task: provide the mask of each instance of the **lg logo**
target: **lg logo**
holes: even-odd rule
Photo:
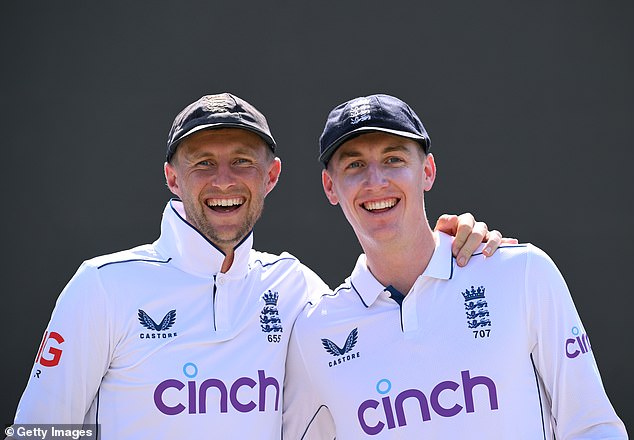
[[[42,340],[42,342],[39,348],[35,363],[38,364],[38,363],[44,367],[54,367],[58,365],[60,361],[62,353],[62,349],[58,347],[64,342],[64,338],[59,333],[52,331],[50,333],[46,331]]]

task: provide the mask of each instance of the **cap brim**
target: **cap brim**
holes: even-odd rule
[[[375,127],[363,126],[351,131],[340,137],[333,142],[320,154],[319,159],[324,165],[328,162],[338,147],[349,139],[364,132],[372,132],[379,131],[415,140],[424,142],[424,149],[426,153],[429,146],[429,138],[427,137],[407,132],[391,129],[380,127]]]
[[[199,131],[208,129],[231,128],[238,128],[253,132],[261,137],[273,151],[275,151],[276,143],[272,137],[262,131],[248,125],[228,122],[222,122],[220,123],[198,125],[176,139],[170,144],[169,149],[173,154],[173,150],[179,142],[180,142],[185,138]]]

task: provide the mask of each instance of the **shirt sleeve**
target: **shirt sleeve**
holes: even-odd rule
[[[335,428],[333,419],[327,406],[321,401],[318,391],[315,387],[306,366],[306,362],[301,351],[301,337],[296,323],[291,334],[286,364],[286,370],[284,387],[283,412],[283,440],[326,440],[335,438]],[[302,319],[300,314],[298,321]]]
[[[108,321],[109,309],[97,269],[84,263],[67,285],[58,299],[38,350],[28,383],[17,408],[15,419],[15,424],[82,424],[96,396],[102,379],[108,368],[110,361],[111,341]]]
[[[553,427],[557,438],[566,439],[626,439],[627,435],[624,425],[615,412],[605,392],[587,334],[579,317],[564,279],[551,259],[543,251],[531,246],[528,256],[525,282],[527,295],[528,323],[530,334],[535,335],[534,344],[531,351],[534,363],[546,394],[546,399],[550,404]]]

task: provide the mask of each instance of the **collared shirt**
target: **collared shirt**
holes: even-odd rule
[[[290,254],[272,255],[252,250],[253,235],[249,234],[236,248],[233,264],[225,274],[220,272],[225,255],[186,221],[182,203],[174,200],[165,207],[160,237],[155,243],[85,261],[60,295],[36,358],[27,387],[18,406],[15,423],[99,423],[102,439],[246,438],[275,439],[281,436],[282,391],[287,344],[293,322],[311,295],[321,295],[328,286]]]
[[[451,238],[439,233],[432,259],[406,295],[378,282],[367,267],[365,256],[361,255],[352,274],[340,287],[300,314],[294,327],[289,350],[285,391],[284,439],[334,438],[341,439],[380,438],[464,438],[511,439],[594,438],[626,438],[625,430],[605,394],[586,332],[577,314],[564,281],[554,264],[543,252],[531,245],[506,246],[487,259],[478,251],[466,267],[459,268],[451,257]]]

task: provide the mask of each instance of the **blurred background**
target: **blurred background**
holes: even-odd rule
[[[360,95],[388,92],[405,100],[418,112],[431,136],[439,176],[426,200],[431,223],[442,213],[469,212],[509,236],[532,242],[549,253],[565,276],[587,330],[611,401],[631,432],[633,419],[631,362],[634,353],[630,323],[634,304],[628,269],[634,246],[632,227],[634,182],[632,170],[634,2],[628,1],[525,2],[496,0],[481,2],[330,1],[312,2],[109,1],[103,2],[61,0],[54,2],[1,2],[0,7],[0,129],[5,172],[0,173],[7,200],[1,216],[3,323],[0,422],[10,424],[57,296],[83,260],[157,239],[163,206],[171,196],[164,183],[162,167],[168,130],[175,115],[187,104],[205,94],[229,91],[251,102],[267,115],[284,165],[279,186],[267,199],[265,213],[255,229],[256,249],[295,254],[334,287],[350,273],[360,249],[339,208],[330,206],[322,192],[316,144],[328,111],[338,103]]]

